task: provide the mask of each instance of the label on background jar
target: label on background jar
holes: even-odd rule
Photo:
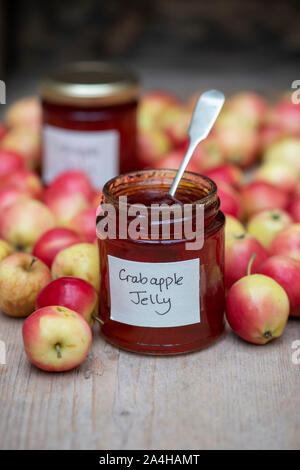
[[[93,184],[96,189],[102,187],[104,183],[119,173],[119,134],[117,130],[94,131],[83,131],[64,129],[49,125],[45,125],[43,129],[43,178],[46,184],[49,184],[58,174],[69,169],[81,170],[88,174]]]
[[[111,305],[111,320],[131,325],[145,327],[154,327],[158,328],[184,326],[200,322],[200,263],[198,259],[166,263],[154,263],[130,261],[108,255]]]

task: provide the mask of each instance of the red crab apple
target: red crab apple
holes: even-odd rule
[[[294,167],[290,164],[286,162],[268,162],[264,163],[255,171],[254,176],[254,181],[262,181],[273,185],[277,188],[281,190],[290,194],[294,192],[297,186],[298,180],[298,176],[297,172]]]
[[[28,170],[24,168],[11,172],[0,179],[0,190],[3,188],[15,188],[29,195],[33,198],[41,198],[43,189],[41,181],[39,177],[35,172]]]
[[[46,203],[50,202],[54,199],[62,196],[66,194],[80,194],[84,200],[88,202],[92,202],[95,195],[95,191],[88,176],[84,172],[77,170],[69,170],[59,174],[51,183],[47,188],[44,194],[44,199]]]
[[[0,189],[0,215],[4,208],[18,201],[28,199],[30,198],[29,195],[22,191],[14,187],[6,187],[8,188],[4,188]]]
[[[254,124],[244,115],[236,111],[230,107],[230,102],[229,99],[226,103],[215,124],[213,132],[221,130],[230,129],[241,130],[245,129],[249,130],[255,129]]]
[[[58,225],[67,227],[71,228],[71,221],[77,214],[83,210],[88,208],[90,204],[83,194],[78,192],[78,193],[67,192],[57,193],[47,193],[47,188],[44,195],[44,200],[47,206],[51,211],[54,215]]]
[[[258,213],[252,216],[248,222],[247,227],[247,232],[257,238],[267,250],[274,238],[283,228],[291,224],[292,220],[288,213],[284,211],[280,210],[267,210]]]
[[[243,168],[247,168],[251,166],[255,163],[257,159],[258,147],[258,140],[256,132],[254,130],[238,129],[228,129],[227,133],[224,129],[223,134],[219,133],[217,136],[217,139],[220,143],[221,148],[224,153],[226,161],[237,165]]]
[[[178,147],[183,145],[186,143],[188,136],[188,131],[191,119],[191,111],[183,106],[178,105],[167,108],[162,114],[159,120],[159,127],[167,136],[171,142],[174,147]]]
[[[156,169],[178,169],[180,165],[182,162],[184,155],[184,151],[180,149],[176,149],[165,155],[160,159],[156,162],[154,163],[153,167]],[[198,170],[197,164],[195,162],[194,158],[191,158],[187,168],[187,171],[197,172]]]
[[[175,106],[179,104],[178,98],[171,94],[164,91],[158,90],[154,90],[144,94],[141,99],[138,110],[138,127],[143,130],[148,130],[157,127],[158,120],[164,111],[170,107]]]
[[[204,141],[200,143],[196,148],[186,170],[198,173],[200,172],[205,174],[212,169],[217,167],[225,161],[216,142],[213,138],[209,137]],[[160,159],[153,163],[152,167],[157,168],[166,168],[177,169],[180,165],[187,149],[187,144],[181,148],[177,148],[163,156]]]
[[[296,196],[294,197],[300,196],[300,179],[299,181],[296,188],[294,196]]]
[[[242,204],[244,212],[244,216],[247,218],[258,212],[265,210],[278,209],[284,210],[287,207],[289,199],[287,194],[274,186],[264,182],[256,181],[243,187],[241,191]]]
[[[81,236],[73,230],[67,228],[61,227],[56,227],[46,232],[38,239],[33,248],[33,255],[37,257],[43,261],[50,268],[55,257],[61,250],[66,248],[74,244],[80,243],[83,241]]]
[[[225,214],[229,214],[238,219],[242,218],[242,206],[239,194],[236,190],[229,185],[224,182],[218,182],[218,193],[221,203],[220,208]]]
[[[25,126],[18,126],[10,129],[5,135],[1,141],[1,148],[12,151],[17,153],[21,155],[23,159],[25,166],[29,169],[35,169],[40,166],[41,148],[41,139],[40,132],[36,129]]]
[[[299,135],[300,125],[300,108],[298,104],[293,103],[289,100],[284,99],[280,102],[272,109],[270,111],[268,115],[268,121],[274,124],[279,126],[283,131],[289,135]]]
[[[143,106],[147,105],[152,112],[155,116],[155,117],[159,116],[163,109],[175,104],[179,103],[179,98],[173,94],[165,90],[153,90],[145,92],[141,98],[141,105]]]
[[[285,255],[300,261],[300,223],[296,224],[292,224],[286,227],[278,233],[272,241],[269,248],[271,255]]]
[[[11,172],[24,168],[24,163],[22,157],[18,154],[17,153],[6,150],[0,148],[0,179],[5,176]]]
[[[45,191],[44,194],[44,201],[53,213],[54,214],[59,225],[69,226],[71,219],[80,211],[89,207],[95,197],[95,191],[88,176],[84,173],[80,171],[71,170],[60,174],[55,179]]]
[[[233,233],[234,234],[242,234],[246,233],[246,230],[242,223],[239,220],[232,216],[228,214],[226,214],[225,219],[225,236],[226,236]]]
[[[217,183],[224,182],[232,186],[237,189],[242,185],[243,179],[243,174],[241,170],[237,166],[229,164],[224,164],[208,171],[204,174]]]
[[[228,290],[234,283],[244,276],[246,275],[248,265],[253,254],[256,254],[252,267],[253,272],[258,272],[259,265],[268,258],[268,253],[258,240],[254,237],[248,234],[230,233],[225,237],[225,285]]]
[[[242,92],[234,95],[228,100],[228,107],[233,111],[239,115],[243,116],[255,125],[259,124],[263,121],[265,114],[267,110],[267,104],[264,98],[257,94],[252,92]]]
[[[52,264],[52,277],[55,279],[62,277],[69,276],[77,277],[83,279],[92,284],[98,292],[100,283],[99,254],[97,245],[86,243],[79,243],[64,249],[57,254]]]
[[[1,121],[0,124],[0,142],[7,132],[7,128]]]
[[[298,195],[297,195],[292,199],[290,204],[288,208],[288,211],[294,222],[299,223],[300,223],[300,194]]]
[[[152,129],[150,130],[139,131],[138,136],[137,143],[138,151],[138,155],[142,165],[148,166],[152,166],[156,162],[165,154],[170,151],[171,147],[170,139],[159,129]]]
[[[257,133],[255,128],[249,124],[248,120],[242,117],[236,113],[226,109],[219,117],[215,125],[214,134],[227,162],[235,164],[243,168],[249,167],[256,161],[257,157],[259,142]]]
[[[17,101],[10,106],[5,114],[5,120],[8,126],[8,127],[25,126],[32,127],[39,130],[41,126],[42,114],[40,101],[39,101],[38,97],[31,96],[29,97],[25,97]]]
[[[200,142],[194,151],[191,161],[197,168],[197,172],[204,173],[218,167],[224,163],[224,157],[221,150],[220,146],[214,136],[210,135],[209,137],[202,142]],[[187,148],[187,143],[183,148],[183,156],[185,151]]]
[[[40,237],[47,231],[54,227],[55,223],[54,217],[48,208],[38,200],[28,199],[23,201],[18,201],[4,209],[0,215],[0,237],[4,239],[14,246],[18,251],[31,251],[33,246]]]
[[[290,302],[290,315],[300,317],[300,291],[299,287],[300,283],[300,261],[295,260],[286,256],[280,255],[270,257],[264,262],[263,262],[259,269],[259,273],[263,274],[270,277],[280,284],[287,294]]]
[[[77,214],[75,216],[72,220],[70,224],[73,230],[80,234],[84,240],[90,243],[93,243],[97,237],[96,234],[96,210],[93,206],[88,208],[81,211]]]
[[[46,306],[57,305],[65,307],[75,311],[84,317],[89,324],[92,325],[97,311],[98,301],[97,293],[91,284],[81,279],[73,277],[62,277],[53,281],[44,288],[39,294],[36,301],[36,308],[39,309]]]
[[[289,313],[289,299],[284,289],[273,278],[260,274],[250,274],[251,264],[249,262],[248,274],[233,284],[228,293],[226,300],[226,316],[229,324],[235,333],[245,340],[251,343],[262,345],[282,335],[285,328]]]
[[[92,335],[91,328],[83,317],[76,312],[62,306],[48,306],[38,310],[28,317],[24,323],[22,332],[25,351],[30,362],[39,368],[46,371],[66,371],[74,368],[84,361],[88,353],[92,340]]]
[[[35,304],[38,293],[51,281],[51,274],[49,268],[41,261],[27,253],[14,253],[0,262],[0,308],[7,315],[15,317],[23,317],[27,316],[33,312],[35,308]]]
[[[212,138],[208,137],[205,141],[200,143],[196,148],[186,170],[198,173],[200,172],[204,174],[222,164],[224,160],[216,141]],[[168,168],[177,169],[180,165],[187,149],[187,145],[180,148],[177,148],[163,156],[163,157],[153,164],[153,168]]]
[[[299,159],[300,152],[300,138],[292,137],[287,137],[275,142],[269,146],[263,155],[263,161],[270,162],[279,161],[283,163],[287,163],[294,167],[298,174],[300,171],[300,157]]]
[[[270,145],[271,145],[278,140],[284,137],[285,135],[281,128],[277,125],[265,124],[260,128],[258,132],[259,140],[259,147],[261,152],[265,152]]]

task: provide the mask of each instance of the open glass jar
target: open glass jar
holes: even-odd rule
[[[119,176],[107,182],[103,190],[103,198],[97,219],[97,231],[99,239],[101,276],[99,316],[102,322],[101,333],[112,343],[127,350],[149,354],[175,354],[196,350],[208,345],[219,337],[224,330],[224,215],[219,209],[220,204],[215,183],[206,177],[188,172],[184,174],[173,201],[169,201],[167,193],[175,176],[175,170],[145,170]],[[171,209],[174,202],[183,211],[171,214],[169,220],[152,216],[152,203],[164,203]],[[188,220],[193,230],[203,230],[203,247],[197,243],[191,249],[191,237],[186,235],[185,224]],[[197,216],[200,205],[203,213],[202,226],[198,225]],[[139,238],[133,236],[132,227],[138,228]],[[185,228],[179,236],[177,230],[180,225]],[[167,238],[163,231],[166,227],[170,229]],[[185,206],[189,206],[189,211],[183,212]],[[139,210],[142,203],[145,208]]]
[[[133,72],[123,68],[99,62],[79,62],[62,67],[50,74],[42,80],[40,88],[43,111],[43,151],[42,176],[45,183],[49,184],[57,174],[68,169],[78,169],[88,173],[96,189],[101,188],[106,181],[121,172],[127,172],[138,168],[136,148],[136,117],[139,89],[138,77]]]

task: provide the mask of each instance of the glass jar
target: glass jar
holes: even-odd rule
[[[78,62],[64,67],[52,73],[41,82],[40,90],[43,112],[43,149],[42,176],[44,181],[47,185],[54,179],[56,175],[68,169],[78,169],[88,173],[96,189],[101,188],[106,181],[122,172],[127,172],[138,168],[136,148],[136,117],[139,89],[138,77],[132,72],[119,67],[97,62]]]
[[[180,205],[189,204],[192,210],[189,214],[194,229],[196,208],[201,205],[203,209],[203,246],[195,249],[187,249],[188,239],[184,236],[179,239],[174,227],[179,215],[169,218],[170,236],[167,240],[162,236],[163,220],[153,221],[146,212],[148,225],[141,229],[139,239],[125,238],[120,229],[120,219],[133,203],[144,204],[148,212],[152,203],[168,201],[167,193],[175,176],[175,170],[145,170],[119,176],[107,182],[103,190],[103,198],[97,219],[97,227],[108,220],[107,205],[114,208],[116,216],[113,235],[98,230],[101,277],[99,313],[102,324],[101,331],[106,339],[117,346],[135,352],[150,354],[174,354],[192,351],[205,347],[217,339],[224,332],[224,215],[219,209],[220,204],[215,183],[206,177],[190,172],[185,173],[175,195],[175,201]],[[159,230],[158,238],[152,239],[150,232],[156,226]],[[183,214],[180,220],[181,225],[189,218]],[[127,222],[128,227],[134,218],[129,216]],[[110,216],[111,223],[114,217]]]

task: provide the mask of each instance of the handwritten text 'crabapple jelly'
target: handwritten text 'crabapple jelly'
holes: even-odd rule
[[[125,260],[108,255],[109,269],[111,312],[111,319],[123,323],[139,326],[146,326],[160,328],[198,323],[200,319],[199,299],[199,290],[200,276],[199,259],[194,259],[182,261],[161,263],[151,262],[141,262]]]

